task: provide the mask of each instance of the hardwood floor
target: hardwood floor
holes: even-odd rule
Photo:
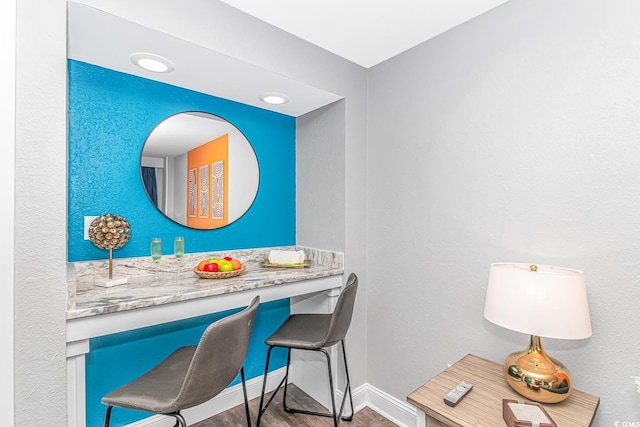
[[[281,389],[263,416],[261,422],[261,426],[268,427],[333,427],[333,420],[328,418],[298,414],[285,413],[282,406],[283,389]],[[225,412],[195,424],[191,427],[246,427],[246,417],[244,405],[241,404]],[[365,407],[354,415],[352,422],[341,422],[339,426],[352,427],[396,427],[396,425],[369,408]],[[326,411],[321,405],[291,383],[288,388],[287,402],[289,406],[302,408],[315,411]],[[252,426],[255,426],[260,398],[258,397],[249,402]],[[271,393],[265,396],[265,401],[270,397]]]

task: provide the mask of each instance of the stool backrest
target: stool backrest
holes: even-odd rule
[[[358,285],[358,279],[355,273],[351,273],[348,278],[346,283],[339,297],[334,311],[332,315],[327,335],[323,346],[330,346],[342,340],[345,336],[349,328],[351,322],[355,301]]]
[[[208,326],[201,337],[176,402],[177,407],[186,408],[200,404],[209,400],[217,395],[230,384],[240,371],[246,356],[260,298],[257,295],[246,309],[221,319]]]

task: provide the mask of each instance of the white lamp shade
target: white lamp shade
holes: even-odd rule
[[[532,271],[530,264],[505,263],[495,263],[491,265],[484,309],[484,317],[491,322],[508,329],[536,336],[561,339],[582,339],[590,337],[592,334],[584,276],[581,271],[558,267],[539,265],[536,271]]]

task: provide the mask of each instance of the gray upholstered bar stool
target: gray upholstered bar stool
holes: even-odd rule
[[[353,403],[346,357],[344,339],[351,322],[358,284],[358,277],[351,272],[339,297],[334,311],[330,314],[294,314],[289,316],[276,332],[266,339],[265,343],[269,346],[267,354],[262,390],[257,421],[259,427],[262,416],[284,383],[283,407],[286,412],[293,413],[300,413],[333,418],[334,426],[338,426],[340,420],[351,421],[353,416]],[[330,393],[332,406],[332,413],[326,413],[311,411],[289,407],[286,402],[287,392],[287,386],[292,349],[316,351],[322,352],[326,356],[328,369]],[[288,348],[286,374],[264,407],[263,405],[271,352],[275,347]],[[330,355],[326,349],[339,343],[341,344],[344,361],[346,381],[343,397],[339,411],[336,408]],[[349,398],[351,409],[351,415],[347,416],[342,415],[347,397]]]
[[[246,356],[260,298],[256,296],[248,307],[241,311],[221,319],[209,325],[203,334],[197,346],[186,346],[178,349],[148,372],[108,394],[102,398],[102,403],[108,405],[105,418],[105,427],[109,426],[111,411],[114,406],[170,416],[176,419],[175,427],[188,427],[181,411],[208,401],[224,390],[240,372],[244,396],[247,425],[251,426],[243,364]]]

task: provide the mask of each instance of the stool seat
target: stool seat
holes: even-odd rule
[[[293,314],[287,319],[277,331],[265,340],[265,344],[272,346],[285,347],[301,349],[316,349],[336,343],[327,343],[326,338],[331,320],[331,314]]]
[[[102,399],[102,403],[113,406],[161,414],[168,414],[181,409],[176,401],[197,346],[188,346],[176,350],[159,364],[143,375],[106,395]]]

